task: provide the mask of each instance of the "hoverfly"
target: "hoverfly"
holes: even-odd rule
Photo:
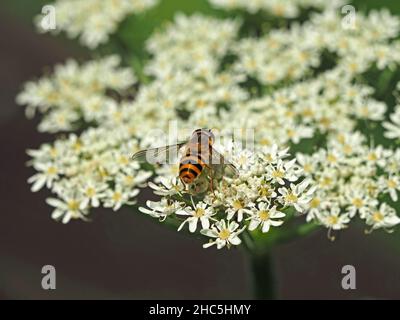
[[[146,161],[150,163],[166,163],[169,155],[178,155],[180,150],[184,147],[183,154],[179,161],[179,178],[184,185],[190,187],[194,185],[198,182],[205,183],[199,178],[204,176],[204,171],[208,171],[211,190],[213,191],[213,180],[217,174],[223,175],[227,170],[233,175],[237,175],[237,170],[235,166],[224,158],[213,146],[215,137],[211,130],[207,129],[196,129],[188,140],[172,145],[156,148],[147,149],[139,151],[132,156],[132,160]]]

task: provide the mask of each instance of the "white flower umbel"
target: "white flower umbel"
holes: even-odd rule
[[[81,66],[74,60],[68,60],[65,64],[56,66],[52,75],[48,77],[43,77],[34,82],[32,81],[26,83],[23,90],[16,98],[18,104],[27,106],[26,111],[27,116],[32,117],[37,111],[45,116],[39,126],[39,131],[49,132],[70,131],[78,128],[78,120],[82,120],[88,123],[93,122],[101,123],[111,116],[110,114],[115,103],[105,92],[109,89],[114,90],[121,93],[127,89],[135,82],[135,78],[131,70],[127,68],[119,68],[120,60],[118,56],[114,55],[97,60],[87,62]]]
[[[310,181],[302,180],[302,171],[295,160],[285,160],[284,158],[290,157],[286,150],[280,150],[275,146],[252,151],[243,148],[238,144],[228,144],[219,146],[221,151],[233,164],[240,163],[244,156],[252,162],[251,166],[244,165],[237,166],[238,174],[234,175],[228,171],[223,172],[222,176],[212,178],[206,168],[194,182],[194,184],[205,183],[206,189],[197,193],[193,193],[191,188],[180,188],[178,193],[175,182],[170,183],[170,178],[158,177],[160,184],[149,183],[155,193],[162,197],[160,202],[147,202],[148,208],[140,208],[141,211],[157,218],[168,216],[179,221],[185,218],[179,225],[178,230],[182,230],[185,225],[189,224],[189,231],[194,234],[197,230],[200,222],[202,228],[200,233],[217,239],[211,243],[217,244],[217,248],[240,244],[239,233],[248,228],[251,232],[259,226],[264,234],[272,227],[282,226],[285,215],[283,211],[290,207],[299,211],[308,210],[308,204],[315,189],[311,185]],[[276,180],[273,174],[277,169],[282,170],[280,181]],[[172,213],[175,203],[179,203],[178,208]],[[212,191],[210,179],[213,179]],[[285,184],[289,187],[281,187]]]
[[[309,205],[311,208],[308,212],[307,220],[319,223],[333,230],[339,230],[346,227],[352,218],[358,216],[372,226],[372,230],[382,228],[386,229],[398,223],[396,213],[387,202],[385,195],[389,195],[392,201],[397,201],[400,189],[399,164],[395,162],[399,156],[399,150],[395,151],[378,146],[373,148],[367,146],[363,137],[358,132],[351,134],[343,134],[328,136],[327,150],[321,149],[310,156],[298,155],[302,163],[312,163],[313,170],[305,171],[305,175],[316,184],[317,188]]]
[[[84,210],[85,216],[89,214],[91,208],[102,206],[118,210],[121,206],[134,204],[140,187],[145,187],[145,183],[152,173],[141,169],[139,164],[130,160],[130,155],[138,148],[133,139],[128,133],[128,128],[123,125],[111,131],[99,128],[93,128],[86,131],[79,137],[71,133],[68,138],[58,140],[53,144],[45,144],[38,150],[29,150],[28,152],[32,157],[31,164],[38,172],[28,180],[32,185],[32,191],[37,191],[43,187],[48,188],[64,202],[65,195],[73,191],[79,200],[80,210]],[[79,211],[74,214],[68,214],[67,217],[80,218],[85,218]],[[63,222],[70,221],[66,217]],[[54,218],[59,215],[54,213]]]
[[[38,130],[54,133],[80,130],[80,134],[59,135],[53,143],[46,143],[36,150],[28,150],[35,173],[30,180],[34,192],[46,186],[60,202],[56,216],[85,218],[93,207],[106,206],[115,209],[134,203],[139,190],[152,175],[155,179],[149,185],[161,199],[157,202],[149,202],[146,213],[161,219],[172,220],[177,228],[188,216],[175,214],[178,210],[193,209],[202,202],[214,213],[209,220],[211,231],[219,220],[231,225],[239,224],[237,231],[256,223],[256,211],[264,204],[288,215],[271,221],[289,220],[288,207],[307,214],[307,222],[323,224],[332,230],[344,228],[353,216],[371,220],[371,208],[381,208],[382,203],[395,207],[392,202],[398,202],[400,162],[400,149],[394,147],[397,141],[386,141],[391,147],[376,146],[370,136],[373,128],[384,126],[386,139],[399,139],[399,106],[389,114],[391,107],[374,98],[380,81],[368,81],[367,76],[371,70],[377,73],[395,71],[400,62],[399,19],[386,10],[357,13],[354,29],[343,28],[340,1],[310,0],[274,1],[211,0],[213,5],[227,9],[242,9],[250,13],[237,12],[242,18],[218,18],[196,14],[189,16],[177,14],[171,22],[161,27],[145,42],[148,54],[143,66],[144,77],[149,80],[131,87],[138,81],[132,73],[131,61],[124,61],[129,67],[119,67],[121,58],[114,56],[101,58],[82,64],[72,60],[55,68],[53,74],[27,83],[17,99],[18,103],[27,105],[26,112],[30,117],[36,112],[43,116]],[[178,180],[178,159],[173,165],[151,166],[131,161],[130,156],[140,149],[170,144],[164,140],[171,121],[179,122],[178,140],[188,139],[184,129],[210,128],[223,133],[254,131],[254,149],[232,148],[232,144],[216,143],[215,147],[240,170],[238,177],[224,175],[214,181],[214,192],[195,193],[193,203],[183,184]],[[154,0],[107,0],[69,1],[56,1],[59,27],[73,37],[80,37],[87,44],[94,47],[106,40],[128,14],[141,12],[155,4]],[[266,24],[254,26],[246,23],[253,13],[268,18]],[[71,199],[79,200],[79,210],[68,211],[63,204]],[[209,180],[205,172],[199,181],[207,187]],[[151,134],[154,127],[164,133],[162,137]],[[289,154],[297,152],[297,164]],[[363,134],[355,132],[356,128],[365,128]],[[194,235],[198,234],[199,220]]]
[[[82,44],[92,49],[108,41],[110,34],[115,32],[120,22],[128,15],[139,13],[149,9],[158,3],[158,0],[87,0],[83,1],[79,0],[57,0],[52,5],[54,6],[56,15],[56,27],[55,32],[65,31],[68,37],[73,38],[80,36],[80,40]],[[38,29],[43,32],[40,24],[42,17],[37,17]]]

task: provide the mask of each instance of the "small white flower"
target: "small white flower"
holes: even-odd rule
[[[180,180],[175,176],[176,177],[159,177],[158,181],[161,183],[158,185],[151,182],[148,183],[149,187],[153,189],[155,194],[162,196],[169,196],[177,194],[180,194],[184,189],[184,187]]]
[[[281,185],[285,185],[285,180],[289,181],[293,181],[297,180],[297,176],[295,175],[293,170],[295,165],[296,159],[287,162],[281,161],[283,160],[278,160],[277,165],[269,165],[267,168],[267,173],[269,174],[270,178],[273,182],[277,182]]]
[[[309,222],[316,219],[318,220],[319,215],[321,211],[327,209],[325,208],[329,207],[329,203],[326,199],[326,194],[320,194],[320,196],[314,195],[310,201],[308,205],[309,206],[309,210],[307,212],[306,221]]]
[[[380,209],[371,207],[369,214],[366,215],[366,223],[371,226],[373,230],[381,228],[389,229],[399,224],[400,222],[400,218],[396,214],[396,210],[385,203],[382,203],[379,208]]]
[[[45,199],[47,203],[55,208],[52,214],[52,218],[57,220],[61,219],[62,223],[68,223],[72,219],[81,219],[86,220],[85,216],[87,212],[81,208],[81,199],[74,197],[67,197],[63,200],[52,198]]]
[[[273,198],[277,197],[277,193],[275,188],[274,187],[271,183],[266,181],[263,177],[259,178],[249,178],[249,183],[251,187],[255,194],[257,194],[257,202],[264,201],[268,201],[272,198]]]
[[[252,208],[252,213],[250,219],[249,217],[250,223],[248,229],[251,231],[255,230],[257,227],[261,226],[262,232],[264,233],[268,232],[271,226],[275,227],[283,225],[283,220],[279,220],[285,217],[285,213],[278,211],[275,206],[271,207],[269,203],[261,202],[257,204],[257,207]]]
[[[348,200],[349,206],[346,208],[350,218],[352,218],[356,215],[357,211],[359,213],[361,217],[364,217],[367,211],[369,206],[374,205],[378,202],[374,199],[369,198],[364,192],[359,189],[357,189],[353,187],[354,188],[349,188],[348,193],[345,195]]]
[[[208,229],[210,225],[210,219],[215,213],[212,207],[207,207],[207,204],[200,202],[196,204],[195,209],[191,207],[186,207],[177,211],[176,214],[179,215],[190,216],[179,226],[178,231],[180,231],[187,222],[189,226],[189,231],[192,233],[196,231],[198,222],[200,221],[202,229]]]
[[[104,201],[104,207],[108,208],[112,208],[116,212],[121,206],[126,204],[129,205],[136,203],[134,201],[130,201],[129,199],[136,196],[139,192],[139,190],[138,189],[128,190],[123,189],[120,185],[116,185],[114,189],[109,189],[105,192]]]
[[[281,197],[279,197],[279,201],[286,206],[294,206],[298,212],[303,212],[308,205],[312,198],[311,196],[315,191],[315,187],[310,188],[305,192],[306,188],[310,185],[311,181],[305,179],[303,182],[297,185],[291,183],[290,188],[282,187],[278,189],[279,194],[280,192]]]
[[[320,219],[321,223],[331,230],[340,230],[346,228],[348,223],[350,222],[350,219],[348,215],[349,214],[343,213],[342,214],[340,208],[335,206],[335,207],[330,208],[330,210],[323,211],[320,216]]]
[[[162,198],[161,201],[156,202],[148,200],[146,204],[149,209],[143,207],[139,207],[139,211],[140,211],[151,216],[155,218],[157,218],[163,221],[169,216],[175,213],[183,207],[179,201],[174,201],[166,198]]]
[[[270,147],[265,147],[261,148],[262,155],[261,158],[266,162],[270,164],[275,164],[280,160],[285,158],[289,156],[288,152],[289,148],[284,149],[282,150],[278,149],[278,148],[277,144],[274,144]]]
[[[203,245],[203,248],[207,248],[211,246],[216,244],[218,249],[220,249],[226,246],[229,248],[232,245],[237,245],[241,244],[241,239],[237,236],[246,228],[245,226],[239,229],[239,224],[233,221],[226,223],[225,220],[222,220],[217,222],[208,229],[201,230],[201,233],[204,235],[215,239]]]
[[[74,38],[80,35],[80,40],[82,44],[92,49],[108,41],[109,35],[115,32],[119,23],[128,15],[134,13],[140,13],[152,7],[157,4],[158,0],[137,0],[133,1],[115,0],[98,0],[70,1],[58,0],[53,3],[57,17],[57,28],[55,32],[65,31],[68,37]],[[39,32],[45,32],[40,23],[43,18],[37,17],[36,21]]]
[[[81,188],[82,198],[81,205],[80,203],[81,208],[86,208],[89,206],[95,207],[99,207],[100,203],[100,200],[105,197],[105,195],[104,191],[108,188],[107,184],[106,184],[102,182],[98,183],[89,180],[84,182],[84,184]]]
[[[39,190],[44,186],[46,185],[47,188],[51,188],[55,180],[59,179],[59,173],[60,175],[59,169],[56,164],[52,163],[37,163],[33,166],[40,172],[34,175],[28,179],[28,183],[33,183],[33,184],[30,191],[35,192]]]
[[[248,200],[244,197],[238,196],[240,197],[229,198],[231,199],[226,199],[227,203],[225,204],[229,207],[226,210],[227,215],[227,219],[230,220],[236,215],[237,217],[237,221],[240,222],[244,219],[243,218],[244,214],[249,211],[248,204]]]

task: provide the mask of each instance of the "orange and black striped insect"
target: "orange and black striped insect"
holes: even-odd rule
[[[144,160],[150,163],[166,164],[171,162],[169,161],[179,154],[179,150],[184,148],[182,157],[179,162],[179,179],[186,185],[191,185],[201,177],[204,171],[208,171],[211,190],[215,172],[222,172],[228,168],[232,174],[237,174],[237,169],[218,152],[213,146],[215,137],[211,130],[205,129],[197,129],[192,134],[188,141],[178,143],[173,145],[157,148],[148,149],[140,151],[133,155],[132,159],[137,160]]]

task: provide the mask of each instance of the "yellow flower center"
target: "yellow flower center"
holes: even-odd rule
[[[356,96],[357,92],[356,90],[352,89],[351,88],[348,92],[348,96],[351,97],[352,97]]]
[[[129,176],[125,176],[124,179],[124,183],[129,186],[129,185],[133,185],[134,183],[134,179],[133,177],[128,175]]]
[[[307,108],[303,109],[302,113],[304,117],[311,117],[315,114],[314,113],[310,108]]]
[[[310,207],[313,208],[318,208],[321,202],[319,198],[313,198],[310,203]]]
[[[373,152],[368,155],[368,160],[370,161],[374,161],[378,160],[378,158],[376,154],[376,153]]]
[[[295,194],[291,193],[288,193],[285,197],[286,201],[290,203],[292,203],[297,202],[298,198]]]
[[[329,216],[328,219],[328,224],[330,225],[334,225],[338,223],[339,219],[337,216]]]
[[[277,78],[277,76],[276,72],[272,71],[270,71],[266,73],[265,76],[265,80],[268,82],[274,82]]]
[[[57,123],[60,125],[64,125],[65,121],[65,116],[62,114],[61,114],[57,116],[56,119]]]
[[[327,117],[322,117],[319,121],[319,122],[323,127],[328,128],[329,128],[331,123],[330,119],[326,118]]]
[[[88,187],[86,191],[86,195],[89,197],[93,197],[94,196],[96,192],[94,188],[92,187]]]
[[[292,110],[289,110],[285,112],[285,116],[288,118],[292,118],[296,115],[295,114]],[[288,129],[288,132],[293,132],[293,130]]]
[[[363,205],[363,200],[359,198],[354,198],[352,201],[353,205],[357,207],[357,208],[361,208]]]
[[[275,178],[283,178],[284,176],[284,172],[280,170],[275,170],[272,172],[272,176]]]
[[[102,167],[100,167],[98,168],[101,178],[103,178],[104,179],[108,177],[109,175],[107,171],[107,170]]]
[[[197,208],[194,213],[194,217],[200,218],[200,217],[204,216],[205,212],[205,209],[201,208]]]
[[[56,148],[54,147],[53,146],[50,150],[50,155],[53,159],[54,158],[58,155],[58,152]]]
[[[283,16],[285,12],[285,7],[281,4],[277,4],[272,7],[272,9],[273,13],[277,16]]]
[[[294,137],[295,133],[295,131],[291,129],[288,129],[287,132],[287,136],[290,138]]]
[[[332,154],[329,154],[327,157],[327,161],[332,163],[336,163],[337,161],[337,157]]]
[[[129,160],[127,156],[123,155],[119,157],[119,163],[123,165],[127,165],[129,164]]]
[[[260,141],[260,144],[266,146],[271,144],[271,141],[270,140],[266,138],[262,138]]]
[[[74,200],[69,200],[67,204],[68,208],[70,211],[74,211],[74,212],[79,210],[79,207],[80,203],[78,201]]]
[[[354,62],[355,63],[350,63],[349,66],[350,70],[354,72],[358,70],[358,64]]]
[[[196,105],[197,108],[204,108],[206,105],[206,101],[202,99],[198,99],[200,100],[197,100]]]
[[[377,211],[373,213],[372,219],[376,222],[380,222],[382,221],[384,217],[381,212]]]
[[[53,166],[50,166],[47,170],[47,174],[52,175],[58,174],[57,173],[57,168]]]
[[[112,198],[114,202],[118,202],[122,199],[122,195],[121,193],[116,191],[113,195]]]
[[[47,95],[47,100],[52,103],[58,102],[57,101],[59,98],[59,94],[55,92],[52,92]]]
[[[258,192],[260,196],[268,197],[269,196],[272,194],[272,191],[269,185],[262,185],[264,186],[260,186]]]
[[[345,142],[345,136],[343,134],[339,134],[337,137],[337,140],[340,142],[338,143],[344,144]]]
[[[309,54],[306,52],[301,52],[299,56],[300,60],[303,62],[308,60],[309,58]]]
[[[247,162],[247,157],[245,155],[241,155],[237,161],[240,165],[245,165]]]
[[[396,180],[395,182],[393,179],[389,179],[387,182],[387,183],[388,188],[396,188],[397,186]]]
[[[82,146],[81,142],[79,140],[75,142],[73,146],[73,149],[78,152],[81,150]]]
[[[242,201],[238,200],[235,200],[233,203],[233,208],[237,210],[239,210],[243,208],[243,204]]]
[[[171,100],[167,100],[164,102],[164,106],[167,108],[171,108],[173,105]]]
[[[231,232],[227,229],[222,229],[219,233],[218,235],[220,239],[225,240],[227,240],[231,234]]]
[[[362,108],[361,106],[361,114],[366,117],[369,116],[370,112],[369,113],[369,108],[367,106],[363,106]]]
[[[269,162],[271,162],[273,160],[271,154],[265,154],[264,159]]]
[[[260,211],[258,215],[259,215],[259,218],[263,221],[264,221],[268,220],[270,216],[270,212],[267,210],[263,210],[261,211]]]
[[[349,145],[346,144],[343,149],[346,154],[349,154],[353,152],[353,148]]]
[[[367,190],[370,195],[376,194],[375,193],[377,190],[377,186],[371,183],[372,184],[368,184],[366,187]]]
[[[122,112],[118,111],[117,111],[113,113],[113,117],[116,121],[120,121],[122,118]]]
[[[332,183],[332,179],[329,177],[326,177],[322,178],[322,179],[320,183],[322,186],[329,187]]]

